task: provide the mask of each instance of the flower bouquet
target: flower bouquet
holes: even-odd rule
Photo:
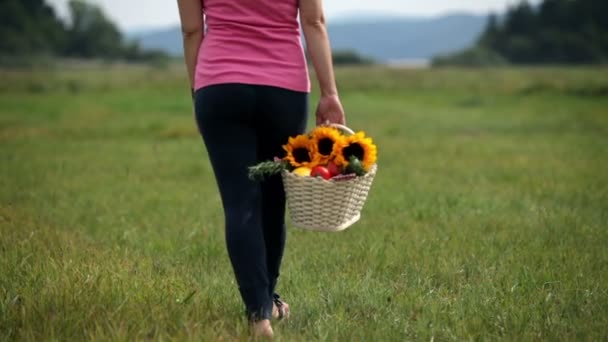
[[[248,176],[257,181],[271,175],[281,174],[285,191],[292,224],[298,228],[321,231],[338,231],[346,229],[359,220],[361,211],[376,173],[377,148],[373,143],[371,138],[365,136],[364,132],[355,133],[346,126],[338,125],[318,126],[309,133],[290,138],[284,147],[285,156],[250,167]]]

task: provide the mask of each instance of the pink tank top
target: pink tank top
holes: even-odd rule
[[[195,76],[195,89],[215,84],[228,83],[238,83],[274,86],[302,92],[310,92],[310,81],[302,46],[299,26],[297,18],[299,0],[203,0],[207,29],[206,34],[199,50]]]

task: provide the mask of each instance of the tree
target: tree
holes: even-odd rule
[[[370,59],[361,56],[355,52],[350,50],[345,51],[335,51],[332,55],[332,60],[335,65],[352,65],[371,64],[374,62]]]
[[[523,35],[531,33],[537,28],[537,17],[532,6],[525,0],[508,10],[506,15],[503,29],[507,34],[516,35]]]
[[[122,36],[119,30],[111,21],[106,18],[101,9],[97,6],[89,4],[81,0],[70,0],[69,6],[72,22],[72,24],[68,31],[68,39],[65,52],[68,56],[88,58],[96,57],[115,58],[121,56],[124,50],[123,47]]]
[[[65,34],[65,30],[63,24],[56,16],[52,8],[43,2],[43,0],[2,0],[0,3],[0,55],[6,55],[13,56],[29,54],[60,54],[61,52]]]
[[[36,63],[37,57],[44,55],[64,57],[119,59],[125,59],[129,61],[144,61],[159,65],[166,63],[168,57],[165,53],[158,51],[142,51],[138,44],[133,43],[125,44],[120,30],[105,16],[101,9],[82,0],[70,0],[69,5],[71,17],[71,24],[67,27],[56,15],[52,8],[42,0],[0,0],[0,63],[5,63],[9,65],[26,65],[30,62]]]
[[[479,60],[495,60],[487,56],[500,55],[510,63],[521,64],[560,63],[576,64],[597,63],[606,63],[608,59],[608,20],[604,19],[608,11],[608,0],[544,0],[536,9],[525,0],[509,8],[501,23],[494,15],[490,16],[485,30],[478,40],[476,46],[461,53],[455,54],[447,58],[439,58],[437,64],[444,64],[452,62],[462,65],[469,58],[473,64],[478,64]],[[484,50],[492,50],[489,54]]]
[[[489,15],[485,30],[484,31],[478,40],[478,45],[486,47],[491,47],[495,46],[498,35],[500,31],[498,20],[496,15],[492,13]]]

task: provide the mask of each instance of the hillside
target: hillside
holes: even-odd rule
[[[509,63],[523,65],[570,64],[606,64],[608,60],[608,22],[605,17],[608,10],[608,0],[544,0],[536,6],[524,1],[509,6],[503,17],[489,16],[487,26],[475,45],[459,53],[438,58],[434,61],[434,65],[492,65]]]
[[[463,14],[454,14],[432,18],[422,18],[376,17],[372,20],[359,17],[343,18],[327,25],[333,47],[337,50],[353,50],[360,54],[374,59],[380,62],[404,59],[429,59],[438,54],[444,54],[464,49],[472,44],[483,30],[486,23],[486,16]],[[134,32],[129,34],[130,38],[139,40],[143,48],[150,48],[161,49],[175,55],[182,54],[180,32],[178,27],[157,30]]]

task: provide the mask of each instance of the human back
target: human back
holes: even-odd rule
[[[301,42],[300,28],[298,21],[298,0],[205,0],[203,6],[206,22],[207,32],[199,50],[195,78],[195,88],[198,89],[209,85],[227,83],[237,83],[267,85],[303,92],[310,91],[310,84],[306,62]]]

